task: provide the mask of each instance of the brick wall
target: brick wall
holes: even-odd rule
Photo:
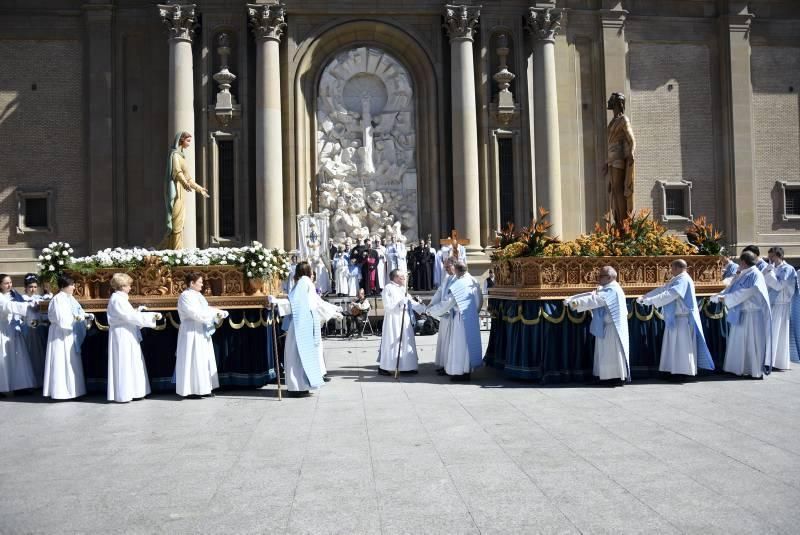
[[[782,222],[782,195],[776,183],[780,181],[800,181],[800,48],[769,46],[753,46],[751,53],[751,72],[753,88],[753,109],[754,166],[757,222],[757,232],[764,233],[775,231],[796,232],[800,229],[800,222]]]
[[[657,218],[661,216],[660,188],[656,188],[656,180],[675,181],[686,180],[692,182],[692,210],[695,217],[705,215],[714,223],[718,223],[716,203],[715,137],[713,129],[711,77],[709,50],[705,45],[678,43],[647,43],[635,42],[630,44],[629,57],[631,93],[628,109],[637,142],[637,158],[636,163],[637,181],[634,201],[636,208],[651,208]],[[668,225],[675,230],[684,230],[684,222]]]
[[[55,239],[66,240],[77,246],[85,242],[88,212],[85,202],[84,131],[82,108],[82,48],[80,42],[72,40],[0,40],[0,150],[0,246],[39,247]],[[17,234],[16,229],[16,187],[32,190],[52,189],[55,195],[55,234]]]

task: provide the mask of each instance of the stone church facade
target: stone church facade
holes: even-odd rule
[[[604,164],[608,94],[622,91],[637,141],[635,207],[649,209],[673,231],[682,232],[690,218],[703,215],[724,230],[731,244],[784,245],[791,256],[800,256],[800,3],[793,0],[563,0],[556,2],[511,0],[448,4],[432,0],[311,0],[256,3],[236,0],[199,0],[162,3],[140,0],[0,0],[0,268],[17,273],[31,268],[37,251],[53,240],[67,240],[82,254],[110,246],[156,245],[165,234],[164,178],[167,149],[178,129],[195,135],[189,158],[196,180],[210,190],[212,200],[195,199],[187,214],[187,242],[200,246],[235,245],[258,239],[272,246],[295,247],[298,214],[327,212],[332,236],[372,234],[441,238],[455,227],[476,252],[505,221],[526,225],[538,205],[552,209],[556,232],[567,239],[590,229],[608,208]]]

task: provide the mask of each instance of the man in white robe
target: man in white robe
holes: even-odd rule
[[[453,381],[468,381],[471,377],[471,372],[482,365],[482,350],[480,334],[479,312],[483,304],[483,299],[480,283],[468,273],[466,263],[456,260],[453,264],[453,278],[449,282],[447,290],[439,303],[429,307],[427,313],[434,317],[441,318],[445,315],[450,315],[448,330],[443,337],[444,371]]]
[[[339,245],[337,251],[332,260],[332,266],[334,273],[336,294],[340,296],[347,295],[349,291],[349,283],[348,279],[349,275],[349,254],[346,253],[343,245]]]
[[[784,250],[780,247],[773,247],[769,251],[770,264],[762,270],[768,289],[772,318],[772,330],[773,368],[787,371],[790,367],[790,323],[793,301],[800,298],[797,292],[798,282],[796,270],[784,260]]]
[[[426,308],[407,294],[406,281],[406,272],[395,268],[390,273],[390,279],[382,293],[384,316],[381,341],[379,352],[379,375],[391,375],[396,372],[417,373],[418,367],[418,358],[415,340],[413,311],[422,314]]]
[[[436,372],[440,375],[445,375],[445,365],[450,334],[450,328],[451,314],[447,311],[437,318],[439,323],[435,358]],[[449,287],[455,279],[455,273],[454,266],[456,259],[447,255],[442,262],[444,275],[436,292],[428,305],[429,308],[438,305],[447,298]]]
[[[321,324],[331,319],[342,319],[341,308],[325,301],[319,297],[311,280],[312,269],[308,262],[299,262],[295,276],[295,284],[287,299],[279,299],[269,295],[269,302],[278,306],[279,312],[284,319],[282,327],[287,333],[284,349],[284,361],[285,383],[290,397],[304,397],[309,395],[309,390],[321,387],[327,372],[325,364],[320,328]]]
[[[630,381],[629,354],[629,338],[625,295],[617,280],[617,273],[610,265],[600,269],[598,280],[600,287],[595,291],[573,296],[565,300],[565,305],[578,312],[592,310],[592,321],[590,325],[590,331],[595,338],[593,373],[600,381],[614,381],[608,384],[620,384],[624,381]]]
[[[376,246],[375,248],[378,254],[377,274],[378,282],[378,287],[382,289],[385,287],[388,275],[387,264],[387,253],[385,243],[385,239],[383,239],[378,242],[376,239]]]
[[[749,250],[740,254],[740,269],[728,288],[711,298],[712,302],[723,302],[727,308],[727,320],[730,325],[727,340],[726,354],[723,367],[724,371],[738,375],[748,375],[756,380],[771,372],[772,355],[771,332],[771,317],[768,292],[764,277],[757,265],[759,258]]]
[[[673,278],[665,285],[637,299],[637,303],[663,308],[665,328],[662,344],[659,371],[677,375],[696,376],[698,367],[710,370],[714,369],[713,361],[705,341],[699,314],[693,280],[686,271],[688,265],[682,258],[672,262],[671,267]]]

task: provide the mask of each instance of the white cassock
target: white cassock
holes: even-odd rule
[[[435,287],[439,287],[443,283],[443,278],[447,276],[446,272],[444,270],[443,265],[443,261],[446,256],[444,252],[445,247],[442,247],[440,250],[435,252],[434,258],[433,279],[433,283]]]
[[[603,317],[603,327],[605,335],[601,337],[595,337],[593,372],[600,380],[619,379],[625,380],[628,376],[628,356],[606,301],[602,293],[591,292],[586,294],[579,294],[568,299],[569,306],[579,312],[603,308],[607,310]],[[613,282],[603,287],[606,288],[613,284],[617,285],[619,283]],[[627,327],[627,315],[625,310],[625,323]],[[621,305],[625,306],[624,296]]]
[[[388,277],[387,264],[386,249],[384,245],[380,245],[377,249],[378,254],[377,277],[378,281],[378,285],[380,288],[384,288]]]
[[[284,347],[284,362],[285,384],[289,391],[307,391],[312,388],[304,370],[298,349],[295,331],[295,324],[293,320],[289,327]],[[341,315],[341,308],[325,301],[317,294],[313,284],[308,277],[302,277],[296,282],[298,292],[305,289],[310,310],[315,310],[322,324]],[[283,317],[292,314],[292,309],[289,300],[285,298],[276,299],[271,297],[271,302],[278,305],[279,314]],[[318,348],[318,358],[320,371],[323,376],[327,373],[324,359],[323,345],[321,339]],[[315,329],[319,330],[322,325],[316,325]]]
[[[398,368],[398,352],[399,354],[399,372],[418,370],[418,358],[415,340],[413,321],[410,314],[410,309],[422,314],[425,310],[425,306],[412,300],[410,296],[406,295],[406,288],[390,280],[383,290],[382,295],[384,314],[381,343],[379,351],[379,368],[391,372]]]
[[[51,300],[48,307],[48,315],[50,323],[47,345],[44,376],[43,395],[55,399],[71,399],[84,395],[86,391],[80,348],[75,331],[77,323],[83,321],[79,314],[76,319],[76,300],[70,295],[60,291]]]
[[[347,290],[346,294],[351,297],[357,296],[359,289],[359,285],[361,277],[361,270],[359,265],[350,263],[348,266],[348,283]]]
[[[156,324],[156,313],[145,312],[134,309],[130,303],[128,294],[121,291],[115,291],[109,301],[107,311],[109,329],[107,399],[116,402],[128,402],[135,398],[143,398],[151,392],[144,358],[140,347],[141,337],[140,328],[154,328]]]
[[[769,305],[756,284],[746,287],[741,283],[743,278],[764,278],[756,265],[739,272],[730,285],[724,292],[724,303],[728,310],[728,318],[729,326],[723,370],[737,375],[748,375],[755,378],[762,377],[765,363],[771,362],[771,332],[768,332],[770,312]],[[738,321],[732,322],[732,308],[738,309]]]
[[[437,368],[445,368],[448,344],[450,336],[451,314],[447,312],[437,318],[439,322],[436,350],[435,361]],[[446,296],[449,286],[456,277],[449,275],[445,272],[444,277],[439,287],[430,302],[428,307],[433,307],[439,305]]]
[[[772,319],[772,333],[773,367],[778,369],[785,370],[790,369],[790,323],[792,304],[796,292],[797,277],[795,269],[785,262],[783,262],[775,268],[767,267],[763,272],[769,291]]]
[[[175,371],[176,393],[181,396],[212,394],[212,390],[219,387],[216,359],[211,336],[218,316],[225,314],[221,310],[210,306],[204,296],[196,290],[186,289],[180,296],[178,302],[178,311],[181,323],[179,328]]]
[[[469,325],[457,305],[456,298],[449,291],[460,278],[453,276],[447,282],[448,287],[438,304],[432,304],[428,309],[428,314],[435,317],[442,319],[449,316],[443,337],[441,328],[439,334],[442,341],[442,354],[443,366],[447,375],[462,375],[471,373],[473,366],[470,357],[470,353],[467,338],[467,333],[480,337],[480,327],[478,323]],[[470,288],[470,297],[474,302],[478,312],[484,303],[480,285],[471,275],[465,274],[461,278],[467,281]],[[437,340],[437,355],[439,350],[439,340]],[[477,319],[477,314],[473,319]]]
[[[34,374],[25,338],[20,324],[29,314],[31,303],[14,301],[10,294],[0,294],[0,392],[11,392],[17,390],[35,388],[39,383]]]
[[[33,372],[38,386],[42,385],[44,373],[47,335],[48,329],[46,325],[31,326],[29,322],[34,320],[40,324],[42,321],[47,319],[45,314],[39,313],[39,305],[43,298],[41,295],[22,295],[23,299],[34,306],[29,310],[26,324],[22,329],[29,355]]]
[[[335,277],[336,292],[339,294],[348,294],[349,290],[349,256],[345,253],[337,253],[333,260],[333,266]]]

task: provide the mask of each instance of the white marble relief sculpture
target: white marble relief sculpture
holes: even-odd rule
[[[413,96],[409,74],[403,65],[385,51],[370,47],[357,47],[343,52],[334,58],[323,71],[320,81],[317,106],[318,186],[319,209],[330,218],[330,237],[340,244],[348,237],[359,239],[381,237],[414,240],[418,239],[417,210],[416,141]]]

